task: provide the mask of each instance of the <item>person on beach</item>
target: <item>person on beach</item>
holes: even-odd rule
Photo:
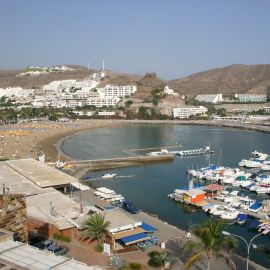
[[[187,239],[190,239],[191,235],[192,234],[188,231],[186,234]]]

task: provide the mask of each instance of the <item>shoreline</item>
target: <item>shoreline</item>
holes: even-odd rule
[[[233,128],[243,130],[263,133],[270,134],[270,122],[266,125],[261,125],[255,124],[251,126],[249,125],[239,125],[239,123],[233,122],[216,121],[208,120],[113,120],[116,125],[111,124],[107,125],[94,127],[80,131],[72,133],[68,136],[62,137],[64,136],[59,136],[59,140],[53,145],[57,152],[61,154],[62,158],[63,156],[65,160],[73,160],[73,158],[63,151],[62,145],[66,138],[70,138],[82,133],[86,132],[89,130],[103,127],[103,128],[112,126],[113,127],[119,127],[125,125],[135,125],[139,124],[154,125],[160,124],[171,125],[195,125],[208,126],[220,128]],[[107,121],[105,120],[96,120],[99,121]],[[47,141],[45,141],[45,144],[48,145]]]
[[[44,122],[16,124],[6,125],[0,126],[0,159],[16,159],[29,158],[31,157],[36,159],[44,152],[46,162],[54,162],[60,157],[66,160],[72,160],[73,158],[65,153],[61,147],[67,137],[68,138],[95,128],[118,127],[125,125],[130,125],[130,126],[139,124],[152,125],[192,125],[211,126],[219,128],[232,128],[256,132],[266,133],[270,134],[270,122],[247,124],[243,124],[235,122],[216,121],[208,120],[112,120],[89,119],[85,120],[76,120],[72,122],[64,123],[52,122],[48,121]]]

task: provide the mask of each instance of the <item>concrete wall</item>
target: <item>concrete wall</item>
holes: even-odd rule
[[[29,232],[33,232],[44,236],[44,237],[52,239],[54,234],[58,234],[64,236],[72,238],[70,239],[74,238],[74,234],[75,228],[60,230],[57,228],[52,224],[31,218],[28,218],[28,222],[27,224],[28,230]]]
[[[13,195],[15,194],[6,194],[4,195],[0,195],[0,228],[10,231],[14,233],[17,239],[17,235],[19,240],[23,242],[26,242],[28,237],[27,230],[27,218],[26,203],[26,199],[24,195],[19,194]]]

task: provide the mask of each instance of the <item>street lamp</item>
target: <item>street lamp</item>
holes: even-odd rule
[[[253,246],[252,243],[258,236],[260,236],[263,232],[260,233],[256,235],[255,235],[248,243],[246,239],[241,236],[234,234],[231,233],[226,231],[222,231],[222,234],[226,236],[232,236],[240,238],[242,240],[243,240],[247,247],[247,255],[246,266],[246,270],[250,269],[249,268],[249,258],[251,244],[254,248],[258,247],[257,246],[253,244]]]

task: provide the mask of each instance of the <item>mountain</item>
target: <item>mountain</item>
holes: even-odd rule
[[[156,73],[147,73],[144,75],[129,74],[112,71],[106,71],[106,76],[102,81],[100,86],[104,86],[107,84],[119,84],[117,85],[133,84],[137,85],[138,89],[133,98],[144,100],[152,100],[151,91],[158,88],[162,90],[165,85],[169,85],[175,91],[181,94],[193,97],[199,94],[220,93],[227,95],[238,93],[248,93],[265,94],[267,86],[270,86],[270,65],[242,65],[238,64],[222,68],[213,69],[206,71],[197,73],[184,78],[168,81],[163,80],[157,77]],[[52,81],[57,80],[76,79],[78,80],[86,78],[93,70],[89,71],[86,67],[72,66],[75,70],[55,72],[32,76],[28,75],[24,76],[17,76],[23,70],[0,70],[0,88],[20,86],[25,88],[40,87]]]
[[[264,94],[266,93],[266,89],[270,84],[270,64],[260,65],[242,65],[238,64],[222,68],[207,70],[209,71],[200,72],[181,79],[173,80],[169,82],[169,86],[179,93],[190,96],[195,96],[201,94],[221,93],[225,95],[230,95],[236,93],[243,93]]]

